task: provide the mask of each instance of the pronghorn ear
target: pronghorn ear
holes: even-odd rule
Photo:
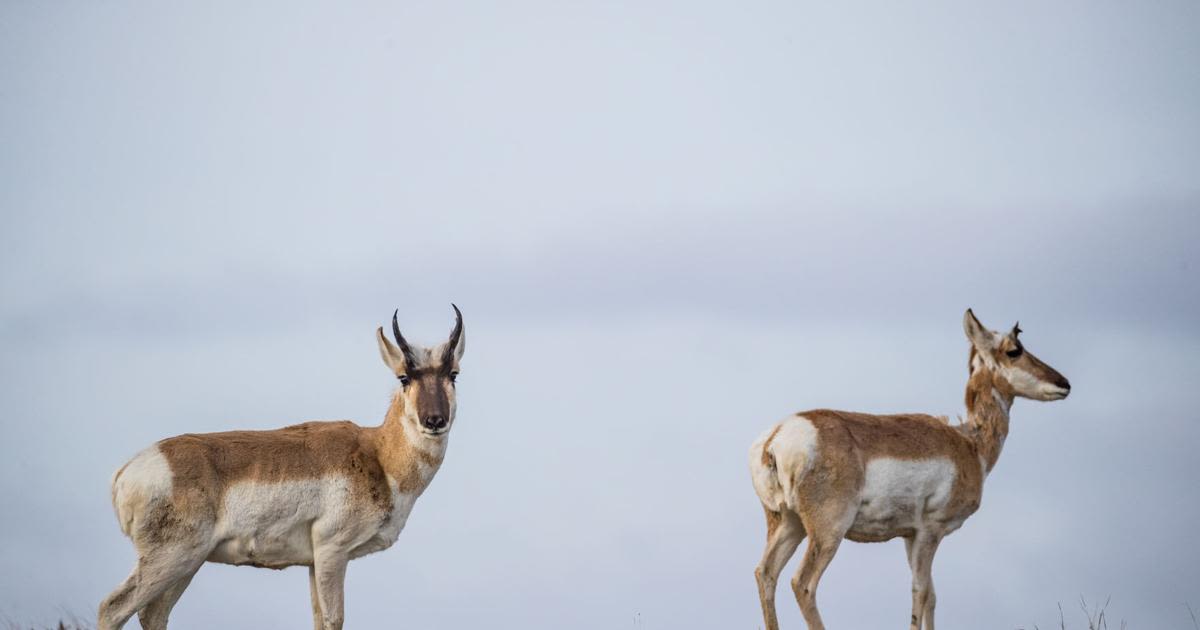
[[[384,362],[393,373],[398,376],[407,372],[407,366],[402,352],[390,341],[386,337],[383,331],[382,327],[377,328],[377,339],[381,355]]]
[[[991,334],[978,320],[972,311],[969,307],[964,314],[963,322],[964,332],[974,347],[982,351],[987,351],[992,349],[994,345],[994,340]]]

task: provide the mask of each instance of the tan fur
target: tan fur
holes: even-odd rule
[[[443,453],[424,448],[419,444],[413,444],[409,436],[403,429],[406,402],[403,393],[398,391],[394,397],[382,427],[369,430],[378,452],[379,461],[384,470],[396,483],[401,492],[422,492],[432,477],[422,473],[420,465],[424,465],[427,469],[436,470],[442,463]]]
[[[1005,409],[1011,406],[1014,399],[1014,394],[1003,379],[998,379],[990,369],[982,369],[974,372],[968,380],[965,396],[965,403],[968,410],[967,421],[954,429],[970,443],[985,464],[988,473],[992,470],[998,459],[1009,429],[1009,415]],[[1004,408],[1000,407],[1000,402],[1004,403]]]
[[[957,529],[980,505],[985,474],[995,466],[1009,429],[1009,409],[1016,396],[1052,401],[1066,397],[1070,386],[1064,377],[1023,349],[1018,338],[1019,327],[1003,337],[982,327],[969,309],[964,317],[964,329],[972,343],[969,359],[970,373],[966,389],[967,421],[952,427],[945,418],[921,414],[876,415],[821,409],[795,414],[815,428],[815,438],[801,431],[792,433],[795,444],[780,444],[781,421],[764,439],[761,456],[751,459],[752,473],[767,515],[767,546],[755,572],[766,629],[779,630],[774,601],[777,577],[801,541],[807,537],[810,543],[791,586],[810,630],[824,629],[815,601],[817,584],[843,539],[872,543],[903,536],[913,579],[912,630],[933,630],[935,597],[931,576],[932,559],[942,538]],[[939,495],[940,490],[912,490],[912,483],[950,483],[947,496]],[[872,494],[865,494],[869,466],[878,460],[880,467]],[[773,509],[781,492],[791,492],[780,512]],[[882,500],[873,505],[860,530],[859,518],[868,511],[868,500]],[[795,457],[802,449],[813,449],[811,456]],[[794,456],[780,460],[780,448]]]
[[[451,340],[433,350],[403,344],[403,352],[378,333],[383,360],[401,380],[381,427],[362,427],[349,421],[309,422],[274,430],[187,434],[162,440],[120,468],[113,477],[113,501],[124,532],[132,538],[140,559],[131,576],[101,604],[98,625],[101,630],[117,629],[136,611],[144,628],[164,629],[170,610],[204,560],[276,568],[297,564],[309,564],[314,626],[319,630],[340,630],[342,623],[344,573],[348,560],[391,546],[413,504],[430,482],[443,461],[446,435],[454,419],[454,380],[462,352],[461,317],[456,307],[457,323]],[[321,495],[285,494],[305,480],[318,480],[333,498],[323,503],[304,498]],[[232,512],[253,525],[219,526],[230,513],[230,500],[241,510]],[[280,505],[259,502],[257,496],[282,497]],[[141,461],[139,473],[126,482],[133,463]],[[237,495],[230,492],[258,492],[267,487],[266,495]]]
[[[817,462],[836,479],[831,484],[803,483],[796,486],[804,493],[801,503],[807,505],[819,505],[846,495],[856,494],[863,480],[867,463],[876,458],[924,460],[942,457],[949,459],[959,472],[950,500],[955,514],[965,518],[978,508],[983,482],[983,474],[976,446],[960,432],[933,416],[923,414],[875,415],[821,409],[797,414],[813,423],[820,435]],[[881,538],[867,536],[850,529],[844,536],[857,542],[879,542],[897,537],[915,535],[911,529],[896,530]]]
[[[159,441],[158,446],[171,468],[174,489],[172,505],[158,510],[153,518],[144,520],[142,534],[154,540],[175,536],[170,527],[182,521],[218,519],[225,491],[240,481],[273,482],[340,476],[350,480],[352,491],[351,502],[363,506],[363,510],[385,514],[392,510],[392,501],[388,478],[392,479],[401,493],[419,493],[424,490],[442,461],[442,455],[413,445],[402,427],[407,399],[400,391],[393,398],[383,427],[361,427],[349,421],[309,422],[273,430],[186,434]]]
[[[203,434],[187,434],[162,440],[158,445],[172,470],[175,508],[193,519],[217,519],[226,489],[243,480],[267,483],[341,475],[351,480],[352,502],[366,504],[381,512],[391,511],[391,494],[380,458],[375,432],[348,421],[335,422],[311,422],[268,431],[237,431]]]

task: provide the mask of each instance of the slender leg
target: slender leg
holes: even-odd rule
[[[97,622],[97,630],[119,630],[132,614],[134,609],[127,605],[137,589],[140,561],[130,574],[121,584],[102,601],[99,610]],[[129,609],[127,614],[122,612]]]
[[[940,541],[940,537],[931,534],[919,533],[916,537],[905,539],[908,558],[913,577],[912,584],[913,603],[910,630],[934,630],[934,610],[936,599],[931,576],[932,561]]]
[[[912,596],[912,610],[910,620],[910,630],[916,629],[919,630],[922,624],[923,608],[920,593],[915,551],[915,541],[914,537],[905,537],[904,540],[906,553],[906,557],[912,573],[912,584],[911,588]]]
[[[323,616],[318,593],[316,570],[315,566],[309,566],[310,592],[313,616],[314,624],[314,630],[324,630],[324,625]]]
[[[313,569],[315,576],[318,600],[322,614],[323,630],[342,630],[344,615],[344,579],[348,559],[345,555],[335,552],[321,553],[318,549]]]
[[[169,614],[192,580],[199,568],[196,569],[172,582],[160,595],[138,612],[139,622],[144,630],[166,630]]]
[[[924,580],[926,587],[926,592],[923,610],[923,619],[925,630],[934,630],[935,626],[934,619],[934,613],[936,602],[936,597],[935,590],[932,578],[932,562],[940,542],[940,538],[933,541],[929,547],[928,552],[928,556],[924,563]]]
[[[819,534],[809,528],[809,542],[801,566],[792,581],[792,585],[798,604],[810,630],[825,630],[816,605],[816,591],[821,577],[840,545],[844,532],[839,532],[835,535],[823,532]]]
[[[129,577],[101,603],[98,618],[98,630],[116,630],[122,627],[134,613],[145,608],[179,580],[193,574],[203,562],[208,553],[191,546],[168,545],[149,551],[140,557],[137,565]]]
[[[775,595],[778,577],[786,563],[792,556],[806,534],[797,515],[786,511],[782,513],[766,510],[767,526],[767,542],[762,559],[756,569],[755,573],[766,630],[779,630],[775,604]]]

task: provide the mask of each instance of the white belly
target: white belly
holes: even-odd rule
[[[275,528],[269,533],[259,532],[225,539],[209,554],[208,561],[238,565],[248,565],[269,568],[283,568],[296,565],[310,565],[313,561],[311,530],[306,526],[297,526],[289,529]]]
[[[416,495],[399,493],[392,483],[392,512],[386,513],[352,502],[349,480],[341,477],[269,483],[244,482],[227,489],[224,499],[224,508],[217,530],[218,543],[207,560],[221,563],[276,568],[313,564],[314,548],[327,545],[356,557],[388,548],[396,541],[415,502]]]
[[[925,528],[928,523],[940,521],[936,516],[947,505],[956,475],[956,469],[948,459],[912,460],[877,458],[868,462],[858,510],[849,533],[861,538],[882,540],[912,534]]]
[[[342,503],[349,492],[349,483],[345,478],[330,477],[272,483],[244,482],[235,484],[226,491],[218,531],[219,543],[209,557],[209,561],[280,568],[300,564],[311,564],[313,557],[313,524],[328,507]]]

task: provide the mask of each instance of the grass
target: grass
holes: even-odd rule
[[[53,626],[38,626],[18,623],[6,617],[0,619],[0,629],[7,630],[92,630],[92,625],[81,621],[75,615],[69,615],[59,621],[57,625]]]
[[[1125,620],[1118,621],[1116,626],[1110,626],[1111,619],[1108,612],[1108,607],[1111,600],[1111,596],[1105,599],[1104,603],[1090,606],[1084,598],[1080,596],[1079,607],[1084,616],[1087,630],[1127,630],[1128,626]],[[1068,626],[1061,601],[1058,605],[1059,615],[1059,623],[1057,627],[1060,630],[1067,630],[1071,628],[1084,628],[1084,626]],[[1183,604],[1186,609],[1193,624],[1193,630],[1200,630],[1200,623],[1195,612],[1188,602]],[[1041,630],[1039,626],[1034,625],[1033,630]]]

